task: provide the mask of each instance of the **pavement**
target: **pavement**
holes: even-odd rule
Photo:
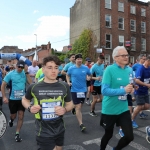
[[[104,129],[99,125],[100,121],[101,102],[96,105],[96,113],[99,115],[96,117],[89,116],[90,106],[84,104],[82,111],[83,115],[83,122],[86,127],[86,131],[81,133],[76,117],[69,112],[65,115],[64,116],[64,120],[66,128],[65,138],[63,150],[99,150],[99,147],[101,139],[104,133]],[[23,141],[19,143],[15,142],[14,135],[15,137],[16,121],[14,121],[14,126],[12,127],[7,127],[7,130],[5,134],[0,140],[0,150],[37,150],[37,145],[35,139],[34,117],[35,116],[27,111],[26,110],[25,114],[23,127],[22,127],[20,135],[22,137]],[[123,149],[126,150],[150,150],[150,144],[146,141],[145,136],[146,136],[145,131],[145,127],[150,124],[150,111],[145,111],[145,113],[149,116],[145,119],[139,119],[138,115],[136,120],[140,128],[134,129],[134,141],[130,143],[130,145]],[[107,146],[106,150],[112,150],[112,147],[116,145],[120,137],[118,133],[119,128],[115,126],[114,131],[113,138],[109,141],[109,145]],[[9,120],[9,110],[7,104],[3,104],[3,111],[6,115],[7,116],[7,120]],[[134,105],[136,105],[135,103],[134,101]]]

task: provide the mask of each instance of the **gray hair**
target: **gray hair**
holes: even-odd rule
[[[112,55],[113,61],[116,55],[117,56],[119,51],[122,49],[126,49],[125,50],[127,49],[123,46],[116,46],[118,47],[114,48]]]
[[[146,57],[145,54],[141,54],[137,57],[137,61],[139,61],[142,57]]]

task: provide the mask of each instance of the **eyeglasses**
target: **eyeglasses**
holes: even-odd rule
[[[24,67],[18,66],[18,68],[24,69]]]
[[[123,58],[130,57],[127,53],[126,55],[119,55],[115,57],[120,57],[121,56]]]

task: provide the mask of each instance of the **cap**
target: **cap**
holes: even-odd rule
[[[6,66],[5,69],[5,71],[9,72],[10,70],[9,66]]]
[[[87,57],[86,60],[86,61],[91,62],[91,59]]]
[[[22,60],[20,60],[18,61],[16,66],[19,66],[24,67],[25,66],[25,62]]]
[[[76,54],[75,56],[75,60],[78,58],[82,58],[82,55],[80,54]]]

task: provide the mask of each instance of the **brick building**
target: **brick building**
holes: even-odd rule
[[[35,54],[37,59],[36,60],[40,63],[42,63],[44,57],[45,57],[51,54],[51,45],[49,41],[48,44],[42,45],[37,47],[37,51],[36,48],[34,48],[23,51],[23,49],[18,49],[18,47],[16,46],[5,46],[0,49],[0,53],[19,53],[31,61],[33,61],[35,58]],[[3,65],[7,64],[9,65],[13,64],[16,64],[17,60],[16,59],[12,60],[4,60],[0,59],[0,64],[5,64]]]
[[[76,0],[75,4],[70,10],[70,43],[72,44],[75,39],[74,37],[78,38],[78,37],[85,28],[90,28],[93,32],[97,39],[93,41],[94,45],[92,49],[92,54],[94,54],[96,59],[96,48],[102,48],[105,55],[105,62],[109,63],[113,62],[111,55],[112,55],[112,51],[116,46],[120,45],[124,45],[127,49],[130,55],[130,62],[134,63],[138,55],[142,53],[146,54],[150,53],[150,46],[146,43],[150,42],[150,4],[149,2],[147,3],[136,0],[115,0],[115,2],[112,0],[88,0],[88,2],[85,0]]]

